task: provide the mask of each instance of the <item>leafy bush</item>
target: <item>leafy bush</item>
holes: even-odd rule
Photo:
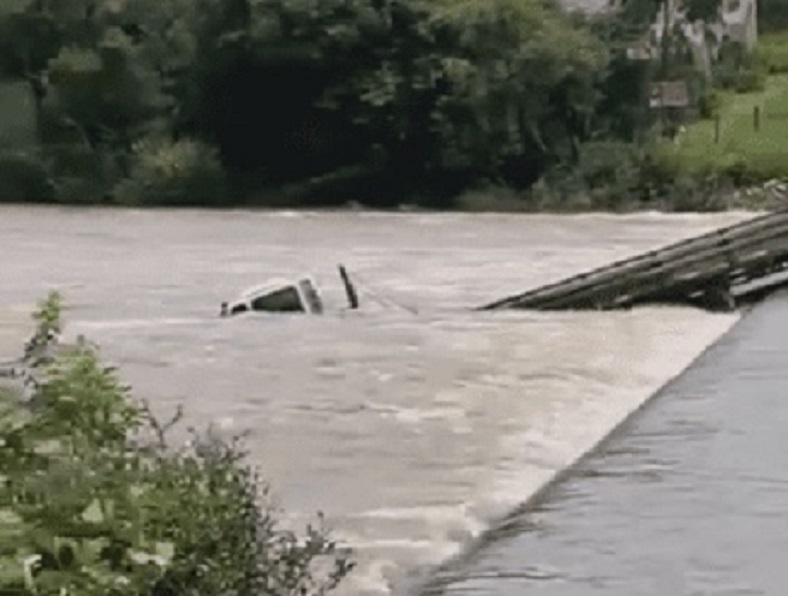
[[[37,153],[7,150],[0,152],[0,201],[22,201],[45,202],[54,200],[56,192],[45,163]]]
[[[675,179],[666,189],[663,200],[669,210],[679,212],[707,212],[720,211],[727,208],[727,193],[730,182],[725,176],[713,171],[703,172],[692,175],[684,174]]]
[[[95,148],[83,142],[49,143],[45,145],[45,151],[49,162],[58,202],[67,203],[99,203],[104,201],[112,188],[120,178],[120,167],[117,157],[105,146]]]
[[[225,175],[216,150],[203,142],[189,139],[174,141],[164,138],[146,138],[136,143],[133,147],[131,159],[130,176],[115,187],[114,196],[117,201],[125,204],[208,205],[224,203],[227,192]]]
[[[740,72],[735,82],[734,89],[737,93],[748,93],[762,91],[765,89],[766,81],[766,74],[759,68],[752,68]]]
[[[239,438],[226,442],[211,432],[195,434],[190,444],[176,450],[167,445],[168,432],[181,415],[162,425],[145,404],[134,401],[111,369],[101,365],[97,350],[82,341],[73,346],[59,346],[61,300],[52,293],[36,314],[37,328],[25,351],[34,395],[26,401],[0,391],[0,594],[47,596],[234,595],[319,595],[332,590],[352,568],[347,553],[336,548],[322,527],[309,528],[305,537],[278,528],[275,510],[263,500],[267,490],[244,460]]]
[[[528,201],[526,196],[514,189],[488,184],[478,184],[474,187],[462,193],[455,198],[453,207],[459,210],[467,212],[528,212],[534,210],[534,205],[532,201]]]
[[[713,76],[715,84],[720,88],[734,90],[738,93],[746,93],[758,91],[765,89],[767,70],[762,60],[757,53],[747,50],[742,44],[728,41],[724,43],[720,51],[720,56],[713,69]]]
[[[608,209],[626,208],[642,200],[642,187],[640,162],[642,158],[640,151],[634,144],[621,141],[593,141],[581,145],[576,164],[563,164],[553,169],[535,189],[535,197],[538,203],[546,207],[563,205],[570,208],[586,208],[590,207]]]
[[[711,119],[718,115],[722,106],[722,98],[719,92],[713,89],[705,91],[698,99],[698,112],[701,119]]]
[[[727,198],[736,187],[752,183],[756,179],[750,171],[738,161],[691,170],[668,148],[674,145],[663,142],[640,147],[621,142],[594,142],[581,147],[579,162],[573,167],[565,166],[552,171],[550,177],[543,180],[536,186],[534,194],[538,207],[568,209],[602,209],[627,210],[646,206],[668,211],[717,211],[728,207]]]

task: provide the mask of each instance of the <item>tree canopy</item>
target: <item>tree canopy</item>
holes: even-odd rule
[[[42,166],[65,201],[74,193],[87,200],[220,203],[260,187],[296,187],[307,202],[343,201],[350,195],[374,194],[379,202],[417,189],[438,196],[456,191],[459,185],[483,178],[526,188],[555,164],[576,160],[580,144],[601,134],[630,137],[639,120],[631,115],[641,108],[644,69],[633,71],[612,39],[627,40],[621,18],[640,25],[659,8],[657,0],[629,0],[620,19],[601,27],[567,15],[551,0],[4,0],[0,5],[0,75],[29,82],[36,98]],[[704,0],[692,10],[712,10],[716,0]]]

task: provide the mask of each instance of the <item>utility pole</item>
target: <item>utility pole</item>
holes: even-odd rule
[[[670,59],[672,30],[673,0],[663,0],[663,30],[661,38],[661,79],[663,82],[669,80],[671,62]],[[662,130],[662,135],[665,136],[667,129],[667,109],[664,103],[664,97],[661,97],[662,103],[660,110]]]
[[[668,71],[668,61],[670,46],[669,40],[670,30],[670,16],[671,4],[670,0],[663,0],[663,30],[661,38],[661,61],[662,77],[667,79]]]

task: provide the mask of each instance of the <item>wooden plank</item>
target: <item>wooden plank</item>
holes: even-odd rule
[[[568,278],[564,280],[489,304],[478,309],[517,308],[558,309],[569,308],[613,308],[642,299],[650,293],[699,286],[720,275],[727,275],[731,280],[751,279],[755,269],[768,267],[768,263],[788,257],[788,211],[780,211],[717,230]]]
[[[660,260],[670,259],[712,243],[721,244],[747,234],[770,229],[788,227],[788,211],[782,211],[762,216],[710,232],[632,257],[617,261],[609,265],[578,274],[557,282],[550,284],[482,306],[479,310],[488,310],[500,308],[516,308],[520,302],[527,306],[526,300],[553,292],[561,293],[569,290],[571,285],[600,283],[606,279],[639,269],[646,268],[658,265]]]
[[[651,285],[658,283],[666,286],[676,282],[672,277],[690,273],[696,278],[712,277],[731,270],[739,265],[738,261],[745,255],[762,250],[774,251],[776,247],[788,245],[788,240],[781,229],[766,236],[751,238],[739,238],[728,243],[723,247],[712,247],[662,263],[659,266],[627,272],[596,284],[587,284],[575,287],[570,286],[560,293],[541,297],[537,296],[531,300],[529,306],[539,308],[570,308],[575,301],[588,302],[591,296],[618,293],[626,291],[627,286],[635,286],[647,282]]]
[[[756,287],[746,292],[741,294],[736,297],[737,304],[742,305],[749,305],[760,301],[770,294],[774,292],[788,287],[788,279],[782,279],[774,283]]]
[[[730,273],[733,268],[739,266],[739,259],[766,250],[770,256],[779,250],[788,254],[788,238],[783,230],[776,230],[766,235],[753,238],[737,238],[722,248],[713,247],[688,256],[684,256],[647,271],[637,271],[625,276],[615,278],[606,283],[573,290],[548,299],[534,302],[534,306],[543,309],[560,309],[571,308],[574,303],[592,303],[596,300],[602,309],[609,300],[601,300],[598,296],[614,296],[627,291],[628,287],[647,287],[651,292],[656,288],[682,285],[676,277],[682,274],[693,273],[692,284],[702,284],[706,280]]]

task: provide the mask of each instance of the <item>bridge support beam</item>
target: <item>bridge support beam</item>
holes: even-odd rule
[[[714,312],[730,312],[736,309],[736,302],[731,291],[730,284],[727,279],[719,279],[713,281],[705,288],[700,297],[699,302],[702,307]]]

